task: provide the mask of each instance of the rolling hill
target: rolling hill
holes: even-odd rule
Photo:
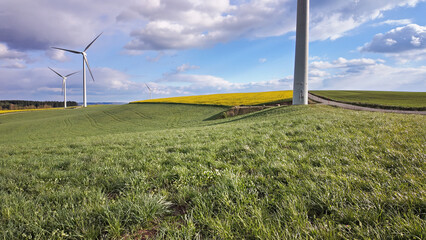
[[[425,185],[425,150],[426,116],[358,112],[318,105],[279,107],[233,118],[208,120],[212,116],[228,109],[224,107],[146,103],[117,106],[99,106],[82,109],[28,112],[0,116],[0,236],[5,239],[109,239],[155,237],[161,239],[291,239],[310,238],[321,239],[386,238],[424,239],[426,202]]]

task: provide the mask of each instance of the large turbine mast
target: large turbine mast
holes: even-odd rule
[[[92,79],[94,82],[94,78],[87,59],[87,55],[86,52],[95,41],[99,38],[102,33],[100,33],[96,38],[89,43],[83,51],[78,51],[61,48],[53,47],[52,48],[64,51],[70,52],[76,54],[81,54],[83,58],[83,107],[87,107],[86,80],[86,65],[88,69]]]
[[[296,38],[295,67],[294,72],[293,100],[293,105],[308,105],[308,68],[309,46],[309,0],[297,0],[297,15]]]

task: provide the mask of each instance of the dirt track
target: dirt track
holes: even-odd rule
[[[382,109],[365,107],[348,104],[327,100],[313,95],[309,93],[309,99],[314,100],[312,101],[318,102],[322,104],[327,105],[339,107],[352,110],[366,111],[379,112],[393,113],[408,114],[417,114],[426,115],[426,111],[416,111],[398,110]]]

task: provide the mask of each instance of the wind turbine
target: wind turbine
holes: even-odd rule
[[[69,74],[65,76],[62,75],[57,72],[51,68],[49,67],[50,71],[51,70],[63,79],[62,84],[62,91],[64,95],[64,108],[67,108],[66,95],[66,81],[67,77],[68,77],[78,72],[74,72]]]
[[[297,0],[297,16],[296,39],[296,43],[295,64],[294,75],[293,98],[293,105],[308,105],[308,67],[309,45],[309,10],[310,0]]]
[[[87,107],[86,88],[86,71],[85,67],[87,66],[88,69],[93,81],[94,81],[94,78],[87,59],[87,55],[86,52],[93,43],[99,38],[102,33],[101,33],[91,42],[90,42],[84,50],[85,51],[78,51],[61,48],[53,47],[52,48],[69,52],[77,54],[81,54],[83,57],[83,107]]]
[[[150,99],[152,99],[152,91],[150,87],[145,83],[146,86],[148,90],[150,95]]]

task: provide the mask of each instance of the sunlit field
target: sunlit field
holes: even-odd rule
[[[232,118],[211,120],[211,116],[228,109],[224,107],[190,105],[154,104],[147,103],[68,110],[40,111],[0,115],[0,238],[5,239],[140,239],[148,237],[160,239],[425,239],[426,214],[425,146],[426,116],[375,113],[345,110],[321,105],[279,107]]]
[[[357,105],[380,108],[398,109],[415,110],[426,110],[426,92],[400,92],[378,91],[309,91],[318,96],[341,102],[350,103]]]
[[[195,104],[206,105],[229,106],[254,105],[259,105],[271,103],[282,102],[291,102],[292,100],[293,92],[289,90],[289,91],[260,92],[252,93],[240,93],[222,94],[202,95],[196,96],[178,97],[168,98],[154,99],[131,102],[132,103],[172,103]]]

